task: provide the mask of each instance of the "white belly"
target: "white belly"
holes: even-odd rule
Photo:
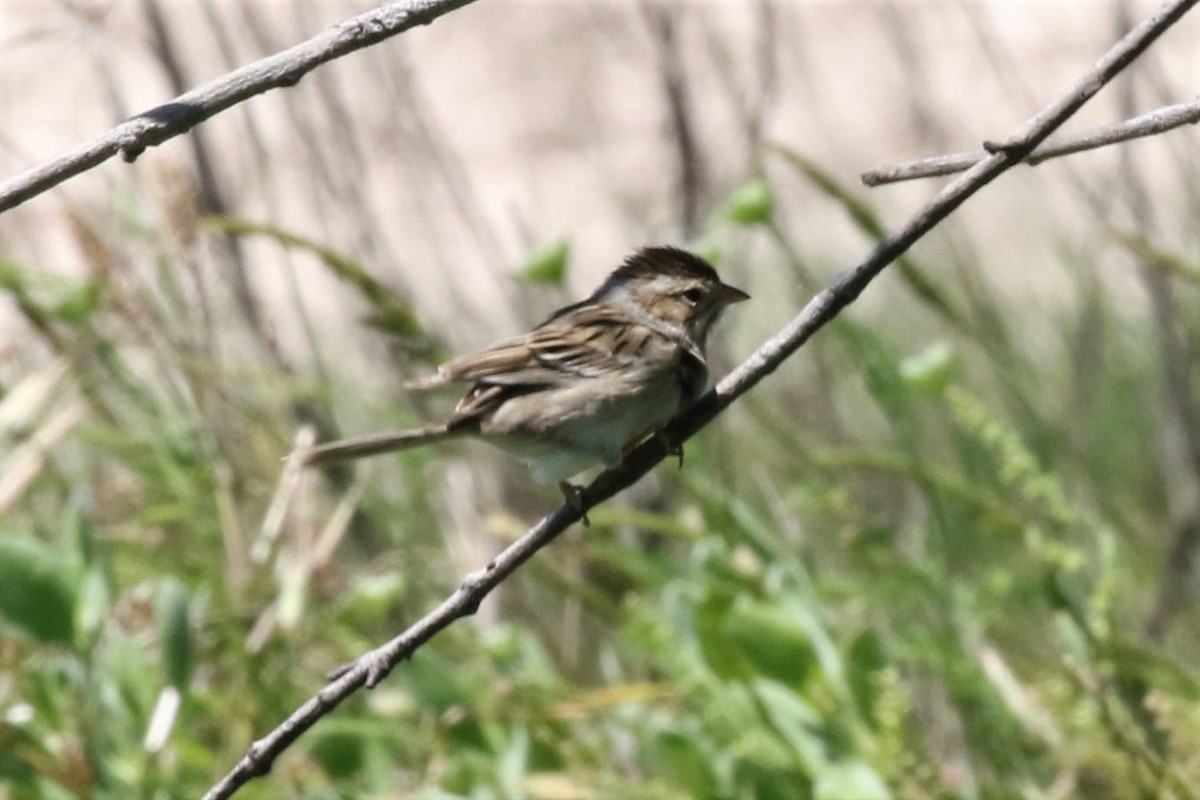
[[[614,466],[621,461],[625,447],[635,439],[658,430],[676,414],[681,400],[679,384],[671,378],[637,386],[625,393],[599,392],[589,381],[572,388],[530,394],[507,401],[481,431],[489,441],[527,464],[535,481],[545,483],[566,479],[588,467],[600,464]]]

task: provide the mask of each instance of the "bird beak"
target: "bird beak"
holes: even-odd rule
[[[718,303],[722,307],[750,299],[750,295],[741,290],[729,285],[721,283],[716,296]]]

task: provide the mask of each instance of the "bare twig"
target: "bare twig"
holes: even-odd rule
[[[251,286],[240,242],[236,237],[223,233],[216,240],[225,264],[225,275],[232,288],[232,294],[242,315],[257,335],[259,342],[279,361],[279,355],[272,338],[264,333],[265,326],[260,303]],[[158,0],[142,0],[143,14],[149,26],[151,46],[167,78],[171,90],[181,95],[190,83],[178,55],[179,48]],[[202,131],[197,131],[186,141],[190,149],[196,177],[199,211],[205,215],[218,215],[231,213],[225,199],[207,140]],[[207,306],[208,300],[202,284],[197,286],[197,298],[202,306]]]
[[[249,779],[267,773],[275,759],[309,727],[364,685],[373,686],[424,643],[456,620],[473,614],[487,595],[513,572],[593,507],[634,483],[667,456],[671,444],[684,442],[780,365],[853,300],[888,265],[970,197],[1002,173],[1019,162],[1200,0],[1172,0],[1125,36],[1080,79],[1012,135],[991,148],[996,151],[945,188],[897,232],[881,241],[867,259],[836,277],[830,286],[814,297],[790,323],[763,344],[692,407],[669,424],[661,437],[653,437],[634,450],[621,465],[603,473],[579,494],[579,506],[564,505],[540,521],[481,570],[468,575],[448,599],[395,638],[362,657],[264,737],[254,743],[240,762],[205,796],[205,800],[228,798]]]
[[[690,239],[697,235],[701,217],[700,205],[705,193],[706,181],[704,160],[696,130],[696,120],[688,71],[684,63],[684,48],[680,42],[680,7],[673,5],[646,2],[643,7],[659,51],[659,66],[669,117],[669,129],[678,157],[678,195],[680,202],[680,219],[683,238]]]
[[[1025,159],[1025,164],[1036,165],[1047,160],[1138,138],[1159,134],[1181,126],[1200,122],[1200,100],[1164,107],[1110,126],[1092,129],[1079,134],[1061,137],[1038,148]],[[962,172],[990,156],[986,150],[974,151],[923,158],[868,170],[860,176],[866,186],[875,186],[923,178],[940,176]]]
[[[216,114],[254,96],[272,89],[294,85],[310,71],[321,64],[379,42],[417,26],[431,23],[434,19],[478,0],[396,0],[354,17],[306,41],[240,68],[121,123],[100,137],[79,146],[52,161],[27,171],[0,185],[0,212],[10,209],[87,170],[120,153],[126,161],[132,162],[148,147],[154,146],[187,131]]]
[[[1197,554],[1200,550],[1200,514],[1194,514],[1177,527],[1164,559],[1162,583],[1152,609],[1147,618],[1144,629],[1148,638],[1155,642],[1161,642],[1166,634],[1168,626],[1180,612],[1193,607],[1193,595],[1192,582]]]

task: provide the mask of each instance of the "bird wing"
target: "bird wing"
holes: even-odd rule
[[[450,421],[450,427],[458,427],[478,418],[512,396],[549,388],[568,386],[582,378],[586,379],[617,375],[627,378],[649,377],[653,369],[646,369],[642,353],[647,346],[675,346],[665,337],[649,328],[636,323],[619,310],[606,306],[580,305],[557,315],[523,336],[501,342],[482,351],[457,358],[440,366],[434,385],[472,381],[476,383],[459,404]],[[653,363],[662,369],[662,361],[656,358]]]
[[[557,385],[581,377],[597,377],[626,370],[652,337],[663,338],[653,330],[635,323],[619,310],[602,306],[574,308],[570,313],[554,317],[525,335],[501,342],[482,351],[457,358],[441,366],[438,371],[439,383],[475,381],[508,385]]]

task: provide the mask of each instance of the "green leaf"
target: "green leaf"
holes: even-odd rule
[[[458,677],[459,673],[452,664],[428,649],[423,649],[414,654],[410,662],[403,670],[408,686],[414,697],[421,706],[432,709],[441,714],[454,706],[472,707],[474,695],[466,683]]]
[[[328,776],[337,779],[350,778],[362,769],[365,760],[366,738],[357,722],[330,720],[330,724],[318,729],[316,738],[310,748],[311,754]]]
[[[855,761],[834,763],[822,771],[815,784],[814,795],[816,800],[891,800],[891,794],[885,782],[873,768],[863,762]]]
[[[159,585],[155,606],[164,671],[168,684],[184,691],[189,685],[193,667],[193,647],[189,608],[189,597],[183,585],[175,578],[167,578]]]
[[[903,360],[899,367],[901,377],[908,386],[916,391],[932,396],[941,396],[947,386],[957,377],[962,369],[954,347],[950,342],[940,341],[929,346],[919,353]]]
[[[525,724],[519,723],[511,727],[509,740],[498,754],[496,770],[497,782],[506,797],[518,797],[524,794],[523,790],[528,772],[530,741],[528,728]]]
[[[1139,259],[1177,278],[1190,283],[1196,287],[1200,287],[1200,266],[1178,253],[1157,247],[1150,239],[1139,234],[1121,231],[1113,231],[1114,239]]]
[[[734,768],[734,779],[741,792],[737,797],[742,797],[769,800],[812,800],[807,778],[800,771],[775,768],[750,757],[739,759]]]
[[[26,788],[32,784],[37,774],[31,765],[27,763],[7,747],[0,747],[0,786],[6,785],[12,787]]]
[[[30,636],[43,642],[69,644],[74,640],[75,591],[70,580],[69,557],[63,553],[49,548],[39,541],[23,537],[0,538],[0,617]]]
[[[81,638],[79,642],[82,648],[87,649],[98,639],[110,606],[110,596],[108,584],[104,574],[100,569],[93,567],[88,569],[79,588],[75,613],[76,628]]]
[[[774,207],[773,193],[768,183],[760,178],[743,185],[732,192],[725,204],[725,216],[734,223],[747,226],[765,224],[771,221]]]
[[[37,780],[37,791],[33,796],[40,800],[78,800],[80,795],[74,792],[69,790],[53,779],[48,777],[39,777]]]
[[[901,375],[899,361],[888,342],[874,331],[862,326],[856,325],[849,320],[842,320],[838,330],[855,363],[862,372],[867,390],[879,406],[895,424],[902,423],[907,425],[909,418],[908,411],[911,399],[911,391]]]
[[[424,332],[421,324],[412,310],[406,303],[394,303],[386,300],[381,302],[372,312],[365,317],[364,322],[370,326],[386,334],[403,339],[420,337]]]
[[[705,240],[692,245],[688,248],[692,253],[706,262],[715,268],[719,268],[724,257],[724,253],[719,245],[713,241]]]
[[[58,302],[51,312],[52,316],[61,321],[73,325],[79,325],[86,323],[99,306],[105,287],[104,281],[84,281]]]
[[[1113,640],[1106,643],[1107,654],[1111,660],[1117,674],[1123,680],[1137,680],[1158,690],[1194,703],[1200,700],[1200,684],[1189,670],[1165,655],[1132,642]]]
[[[77,504],[73,504],[63,515],[62,520],[63,542],[72,538],[84,565],[91,565],[95,557],[95,536],[92,524],[83,509]]]
[[[148,653],[140,633],[136,634],[117,629],[108,633],[105,638],[103,647],[96,650],[96,665],[108,678],[116,689],[120,707],[141,725],[147,723],[157,698],[161,691],[162,678],[152,653]]]
[[[521,276],[530,283],[556,286],[561,285],[564,280],[571,252],[571,243],[565,239],[537,249],[530,255],[521,269]]]
[[[695,738],[675,731],[664,731],[656,738],[656,763],[650,766],[649,773],[667,775],[686,792],[686,796],[695,800],[702,800],[716,796],[716,780],[711,759],[707,756]]]
[[[817,774],[827,766],[827,744],[820,730],[823,720],[811,705],[789,688],[766,678],[754,682],[752,687],[764,712],[769,718],[777,734],[790,748],[797,760],[797,764],[803,767],[811,774]]]
[[[357,579],[350,584],[340,601],[342,608],[341,613],[358,622],[375,624],[396,608],[405,595],[407,586],[403,573],[390,571]]]
[[[724,620],[723,627],[725,635],[757,673],[793,687],[802,686],[816,662],[815,650],[806,633],[787,615],[773,606],[764,604],[743,602],[736,605]]]
[[[874,729],[877,723],[876,708],[878,697],[878,687],[875,678],[887,663],[881,639],[874,630],[866,630],[857,636],[849,649],[846,660],[848,684],[860,713]]]
[[[744,667],[736,652],[728,646],[724,622],[733,603],[732,597],[724,593],[710,592],[695,608],[693,614],[693,623],[702,655],[709,667],[718,677],[728,680],[743,677]]]
[[[336,277],[354,289],[372,309],[365,319],[367,324],[398,338],[403,344],[422,356],[432,354],[434,344],[428,339],[407,298],[373,276],[362,263],[316,241],[273,225],[252,222],[237,218],[217,215],[204,217],[204,223],[233,236],[262,236],[273,240],[283,247],[309,252],[323,262]]]

